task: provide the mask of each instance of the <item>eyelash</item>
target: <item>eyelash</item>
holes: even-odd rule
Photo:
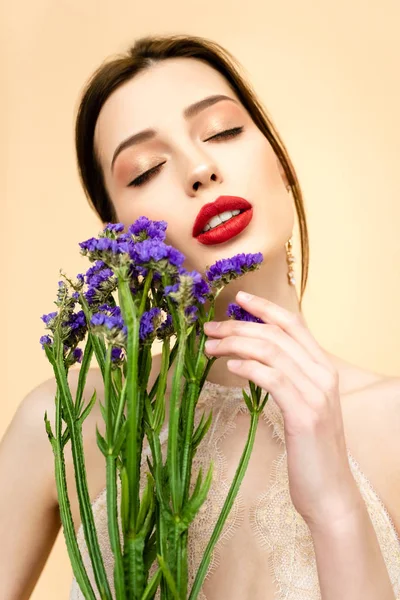
[[[158,165],[147,171],[138,177],[128,184],[128,187],[138,187],[142,185],[150,179],[161,167],[165,162]],[[208,141],[216,139],[227,139],[235,137],[241,134],[244,128],[243,126],[239,126],[219,133],[204,141]]]

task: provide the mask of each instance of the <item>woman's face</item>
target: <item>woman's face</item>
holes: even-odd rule
[[[221,74],[202,61],[188,57],[164,60],[136,76],[113,92],[101,109],[95,129],[95,146],[103,171],[106,186],[120,222],[127,227],[140,216],[144,215],[153,220],[165,220],[168,224],[166,242],[181,250],[186,257],[185,267],[203,272],[205,268],[217,260],[242,252],[263,252],[264,261],[277,252],[281,252],[293,229],[294,221],[293,203],[286,189],[281,169],[270,144],[254,123]],[[223,195],[242,197],[252,205],[253,216],[246,228],[223,243],[203,244],[193,234],[193,226],[200,209]],[[206,98],[217,95],[229,97],[186,113],[188,107]],[[155,130],[154,135],[144,134],[135,143],[117,151],[123,141],[147,129]],[[228,137],[212,137],[231,129],[236,130]],[[152,169],[144,179],[139,176]]]

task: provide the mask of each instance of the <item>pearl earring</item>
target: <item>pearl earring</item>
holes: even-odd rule
[[[287,260],[288,268],[288,279],[289,285],[295,285],[296,281],[295,278],[295,274],[293,264],[296,260],[295,257],[292,252],[293,247],[292,236],[288,241],[286,247]]]

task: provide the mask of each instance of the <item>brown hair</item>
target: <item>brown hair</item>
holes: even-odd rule
[[[295,203],[300,232],[302,263],[300,299],[300,306],[307,282],[309,257],[309,242],[303,197],[295,171],[285,146],[268,115],[257,98],[255,93],[240,71],[241,67],[237,60],[225,49],[215,42],[201,37],[182,35],[166,35],[164,36],[148,36],[138,39],[127,52],[102,64],[94,73],[85,86],[78,108],[75,131],[75,141],[80,179],[89,202],[104,223],[117,221],[115,210],[105,186],[100,162],[94,148],[94,135],[97,119],[101,109],[108,97],[120,86],[132,78],[138,73],[165,59],[183,57],[202,60],[223,75],[257,126],[269,141],[287,177]]]

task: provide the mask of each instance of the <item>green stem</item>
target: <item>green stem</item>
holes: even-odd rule
[[[113,438],[114,442],[116,438],[120,427],[120,422],[122,418],[125,405],[126,396],[127,388],[127,380],[125,380],[121,393],[119,400],[115,422],[114,429]]]
[[[176,340],[173,347],[170,351],[169,356],[168,371],[174,361],[177,354],[178,348],[178,340]],[[158,390],[158,386],[160,378],[160,373],[156,378],[154,383],[149,393],[149,397],[151,401],[154,397],[154,396]],[[163,341],[169,344],[169,340],[167,339]]]
[[[112,345],[108,345],[105,363],[104,391],[105,401],[106,431],[107,454],[106,459],[106,479],[107,483],[106,488],[108,521],[108,528],[111,548],[114,556],[114,580],[117,600],[125,600],[125,584],[121,545],[118,524],[117,499],[116,468],[116,461],[117,457],[114,454],[114,432],[118,431],[117,427],[114,428],[110,394],[112,381],[111,364]]]
[[[108,455],[106,459],[107,497],[108,529],[111,547],[114,558],[114,580],[116,596],[116,600],[126,600],[126,595],[123,560],[118,522],[117,497],[117,484],[116,479],[117,475],[116,468],[116,458],[112,455]]]
[[[63,446],[61,442],[62,436],[61,403],[60,393],[57,389],[56,402],[56,437],[51,440],[55,459],[55,474],[61,520],[66,544],[74,575],[81,591],[86,599],[91,600],[97,600],[86,571],[84,565],[81,553],[77,541],[67,488],[65,463]]]
[[[187,499],[189,491],[191,476],[192,454],[192,441],[194,425],[195,408],[199,393],[199,385],[196,381],[189,384],[189,390],[187,402],[188,404],[184,435],[184,441],[182,455],[182,471],[183,493],[183,505]]]
[[[74,404],[69,387],[62,356],[62,343],[61,338],[57,338],[57,347],[56,358],[53,362],[53,366],[56,378],[58,388],[60,392],[63,405],[64,416],[70,433],[71,447],[77,491],[81,518],[88,550],[92,562],[95,579],[101,598],[108,600],[112,600],[111,594],[98,541],[91,503],[88,491],[85,463],[84,457],[81,424],[76,420],[74,412]]]
[[[153,273],[151,269],[149,269],[148,273],[145,279],[145,282],[142,294],[140,306],[139,311],[139,318],[141,317],[145,310],[146,306],[146,302],[148,298],[148,294],[152,281],[153,277]]]
[[[177,585],[179,594],[182,599],[186,599],[187,595],[188,564],[187,563],[187,547],[188,539],[187,532],[180,532],[179,538],[177,544]]]
[[[234,477],[223,507],[208,544],[197,572],[195,580],[189,596],[189,600],[196,600],[206,575],[211,558],[212,552],[221,533],[228,515],[231,509],[244,476],[247,468],[253,447],[259,418],[260,412],[256,410],[251,413],[251,421],[247,441]]]
[[[138,411],[139,399],[138,376],[139,336],[139,330],[140,322],[137,314],[137,310],[130,291],[129,282],[120,278],[118,289],[120,300],[120,304],[125,324],[127,328],[127,356],[129,359],[127,365],[127,433],[127,468],[129,496],[129,528],[131,532],[135,532],[137,516],[139,509],[140,462],[139,447],[139,432]]]
[[[178,437],[179,429],[179,412],[180,408],[178,400],[180,396],[180,392],[182,381],[182,377],[185,359],[186,342],[185,327],[183,316],[179,313],[180,322],[179,341],[177,363],[174,371],[171,395],[170,396],[170,405],[167,454],[167,460],[173,511],[177,515],[181,507],[182,495],[181,480],[179,474]]]
[[[93,353],[93,347],[92,340],[91,336],[88,336],[82,361],[81,366],[79,372],[77,389],[75,399],[76,413],[78,416],[82,407],[83,393],[87,377],[87,375]]]
[[[200,385],[198,382],[201,377],[199,371],[201,367],[201,360],[204,355],[204,346],[207,337],[203,330],[200,337],[195,367],[196,381],[190,383],[188,398],[188,404],[186,416],[184,438],[184,443],[182,455],[182,470],[183,492],[183,502],[185,502],[188,496],[190,484],[192,461],[193,457],[192,448],[192,442],[194,423],[195,409],[199,395]],[[212,320],[214,313],[214,304],[210,308],[206,321]],[[207,365],[208,369],[206,368],[207,374],[211,365]]]

